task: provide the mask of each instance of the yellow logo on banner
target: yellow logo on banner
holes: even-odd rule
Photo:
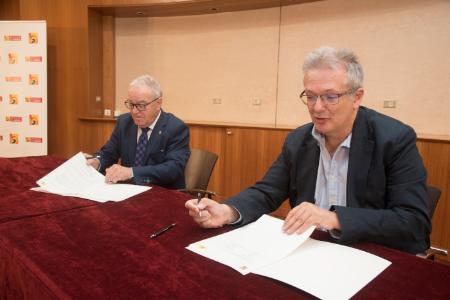
[[[8,82],[21,82],[22,80],[23,79],[19,76],[5,76],[5,81]]]
[[[37,44],[38,42],[38,33],[34,32],[30,33],[28,33],[28,37],[30,45],[31,44]]]
[[[22,117],[20,116],[6,116],[5,119],[8,122],[22,122]]]
[[[43,102],[42,97],[27,97],[29,96],[25,97],[25,102],[32,103],[41,103]]]
[[[10,133],[10,144],[19,144],[19,134],[15,133]]]
[[[9,104],[17,104],[19,103],[19,99],[17,94],[9,94]]]
[[[17,64],[18,60],[17,57],[17,53],[8,53],[8,60],[9,64]]]
[[[43,143],[43,138],[41,137],[26,137],[25,140],[26,142],[31,143]]]
[[[35,114],[30,114],[29,117],[29,125],[39,125],[39,116]]]
[[[21,41],[21,36],[19,35],[4,35],[4,41]]]
[[[26,62],[42,62],[42,56],[26,56],[25,59]]]
[[[39,75],[37,74],[29,74],[29,84],[32,85],[38,85],[39,83]]]

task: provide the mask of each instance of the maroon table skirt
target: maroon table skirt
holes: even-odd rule
[[[203,229],[198,227],[187,214],[183,204],[190,196],[177,192],[155,187],[149,191],[119,203],[108,203],[29,218],[1,224],[0,229],[0,299],[152,299],[156,298],[173,299],[293,299],[312,298],[307,293],[275,280],[252,274],[244,276],[228,267],[193,253],[185,249],[188,244],[217,234],[229,229]],[[450,267],[373,244],[362,244],[355,247],[374,253],[392,261],[392,265],[355,295],[355,299],[397,299],[401,298],[416,299],[450,299]],[[155,239],[149,239],[150,234],[165,226],[175,222],[176,226]],[[326,240],[328,235],[317,231],[313,237]]]

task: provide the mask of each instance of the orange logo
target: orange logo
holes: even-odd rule
[[[32,32],[34,33],[28,33],[28,39],[30,44],[37,44],[38,42],[38,33]]]
[[[39,116],[35,114],[30,114],[29,117],[29,125],[35,125],[33,126],[39,125]]]
[[[26,56],[25,59],[26,62],[42,62],[42,56]]]
[[[19,35],[4,35],[4,41],[21,41],[21,36]]]
[[[25,102],[32,103],[41,103],[43,102],[42,97],[25,97]]]
[[[31,143],[41,143],[43,142],[43,138],[41,137],[26,137],[25,140],[26,142]]]
[[[15,133],[10,133],[10,144],[19,144],[19,134]]]
[[[5,81],[8,82],[21,82],[22,80],[23,79],[19,76],[5,76]]]
[[[9,94],[9,104],[17,104],[19,103],[19,99],[17,94]]]
[[[32,85],[38,85],[39,83],[39,75],[37,74],[29,74],[29,84]]]
[[[5,119],[8,122],[22,122],[22,117],[20,116],[6,116]]]
[[[8,58],[9,64],[17,64],[18,60],[17,57],[17,53],[8,53]]]

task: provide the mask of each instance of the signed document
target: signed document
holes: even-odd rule
[[[105,176],[100,173],[91,166],[86,165],[86,160],[83,154],[80,152],[65,162],[45,176],[37,181],[38,187],[32,189],[32,190],[57,194],[64,196],[70,196],[88,199],[99,202],[114,201],[121,201],[150,189],[148,186],[141,186],[129,184],[109,184],[105,182]]]
[[[278,280],[294,286],[322,299],[347,299],[351,297],[361,289],[391,264],[389,261],[369,253],[349,247],[331,243],[314,240],[309,237],[315,228],[313,226],[301,235],[287,235],[282,232],[283,220],[278,219],[264,214],[262,217],[253,223],[226,233],[191,244],[187,249],[206,257],[229,266],[244,275],[250,273],[258,274]]]

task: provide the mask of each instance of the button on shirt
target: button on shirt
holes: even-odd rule
[[[330,155],[325,145],[325,138],[323,135],[316,131],[314,126],[312,130],[312,135],[318,142],[320,149],[320,155],[316,182],[315,197],[315,204],[320,207],[327,210],[333,205],[346,206],[346,195],[347,177],[349,157],[350,146],[352,134],[350,134],[337,148],[333,155]]]

